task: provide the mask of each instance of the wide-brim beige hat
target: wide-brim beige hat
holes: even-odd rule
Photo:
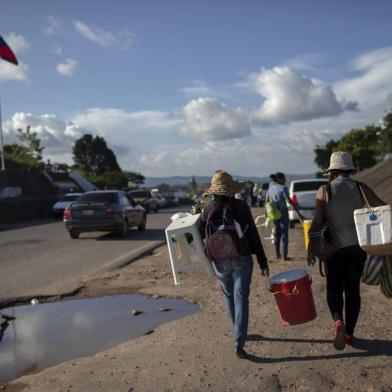
[[[351,153],[340,151],[331,154],[330,161],[330,165],[326,171],[327,172],[328,172],[332,170],[353,171],[357,171],[354,165],[353,164]]]
[[[222,170],[217,170],[213,175],[211,180],[211,184],[210,189],[206,191],[204,195],[216,195],[232,197],[244,187],[244,183],[242,182],[235,181],[230,174]]]

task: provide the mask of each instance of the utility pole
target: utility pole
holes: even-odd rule
[[[4,171],[5,169],[5,160],[4,152],[3,133],[2,123],[1,106],[1,99],[0,101],[0,142],[1,160],[1,170]]]

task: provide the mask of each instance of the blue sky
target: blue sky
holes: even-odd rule
[[[332,137],[338,137],[354,127],[377,122],[392,105],[392,25],[390,21],[392,6],[391,1],[283,1],[279,2],[265,1],[35,1],[3,0],[0,16],[0,32],[14,50],[21,64],[17,67],[0,62],[0,89],[6,142],[14,141],[16,128],[31,125],[44,141],[46,158],[56,161],[72,162],[70,153],[74,140],[87,132],[104,136],[117,155],[123,169],[139,170],[150,176],[209,174],[219,167],[240,175],[264,175],[276,170],[292,173],[315,172],[313,148]]]

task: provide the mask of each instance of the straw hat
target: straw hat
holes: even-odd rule
[[[351,153],[340,151],[331,154],[330,161],[330,165],[328,169],[326,169],[326,172],[333,170],[351,171],[355,171],[356,169],[353,164]]]
[[[213,175],[211,181],[211,185],[209,189],[204,195],[218,195],[223,196],[234,197],[237,192],[241,190],[244,185],[243,183],[235,181],[230,174],[222,170],[217,170]]]

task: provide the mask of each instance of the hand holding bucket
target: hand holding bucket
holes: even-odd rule
[[[274,296],[279,309],[282,322],[285,325],[295,325],[305,323],[315,319],[317,315],[311,289],[312,280],[310,274],[305,269],[293,269],[276,275],[266,281],[266,284],[270,285],[270,291]]]

